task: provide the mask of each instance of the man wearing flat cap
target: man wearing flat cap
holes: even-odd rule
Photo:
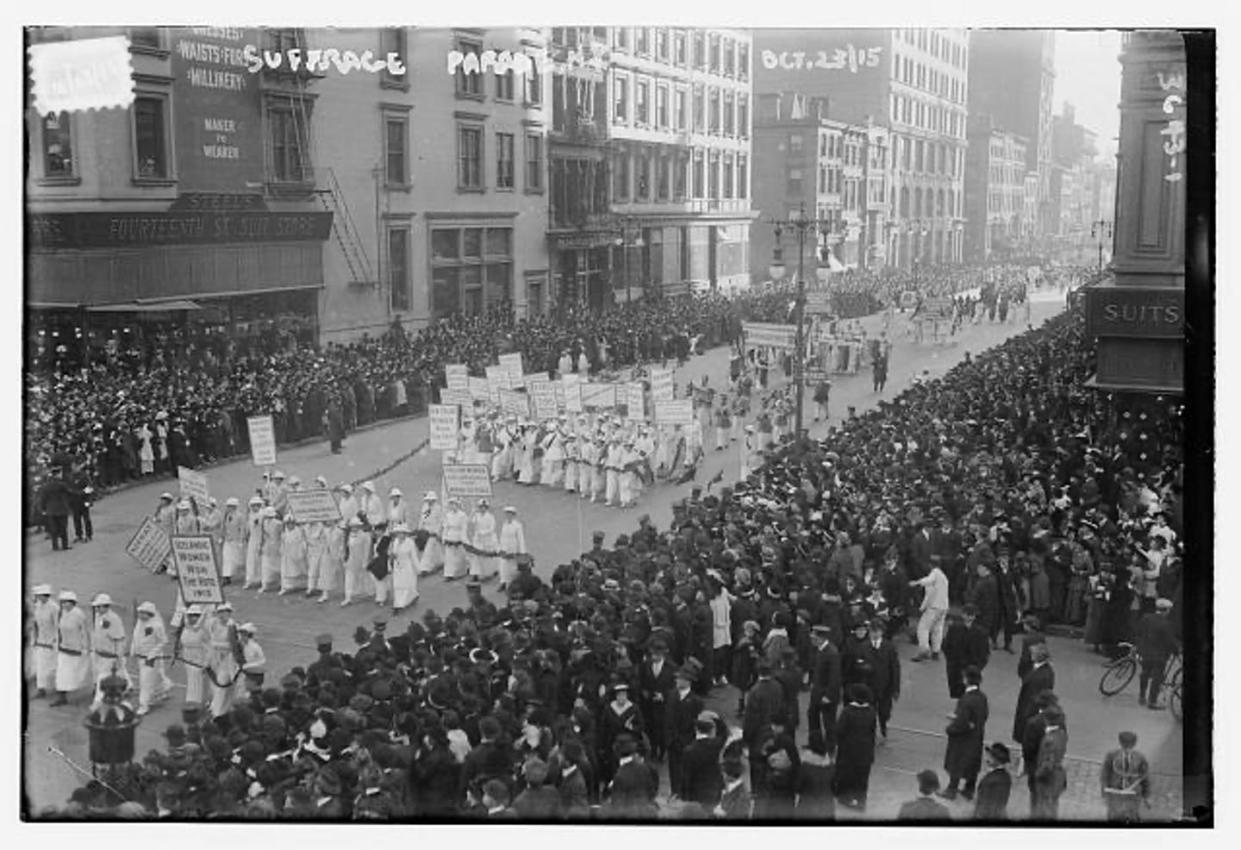
[[[1141,659],[1141,669],[1139,677],[1139,704],[1158,711],[1161,707],[1158,700],[1168,659],[1180,650],[1180,642],[1175,632],[1170,615],[1174,603],[1164,597],[1155,601],[1155,611],[1143,615],[1138,625],[1136,645]]]
[[[974,819],[980,821],[1004,821],[1007,817],[1007,809],[1012,787],[1012,777],[1009,771],[1009,765],[1011,758],[1009,748],[1001,742],[994,742],[984,752],[984,758],[987,771],[978,782],[975,800]]]
[[[1137,735],[1130,731],[1123,731],[1118,735],[1120,748],[1110,752],[1104,757],[1101,772],[1101,784],[1108,820],[1112,822],[1133,823],[1139,822],[1143,803],[1149,808],[1150,785],[1148,760],[1144,754],[1136,750]]]
[[[817,625],[811,628],[811,639],[815,649],[811,664],[811,683],[808,712],[808,733],[821,731],[830,753],[834,753],[836,744],[836,722],[842,687],[842,664],[840,655],[832,641],[832,628],[822,625]]]

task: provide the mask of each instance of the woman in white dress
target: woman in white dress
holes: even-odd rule
[[[245,520],[247,528],[245,552],[245,589],[258,589],[262,587],[261,554],[260,545],[262,541],[263,501],[261,497],[255,496],[250,499],[248,504],[249,512]]]
[[[427,537],[419,562],[419,575],[426,575],[444,568],[444,552],[441,540],[443,517],[442,509],[439,504],[437,494],[433,491],[428,491],[425,495],[418,522],[418,529],[426,533]]]
[[[518,483],[529,485],[535,483],[535,465],[534,454],[537,441],[537,429],[532,425],[525,428],[520,438],[519,443],[521,453],[518,468]]]
[[[390,530],[393,538],[388,550],[393,590],[393,615],[414,604],[418,598],[417,582],[418,568],[418,557],[417,548],[409,525],[401,521]]]
[[[480,581],[489,580],[497,571],[497,557],[492,554],[500,550],[495,517],[490,511],[488,499],[480,499],[475,513],[471,520],[471,546],[483,554],[471,553],[470,560],[470,572],[472,577]]]
[[[371,535],[364,529],[362,519],[355,515],[348,519],[344,545],[346,555],[344,579],[344,598],[341,603],[341,607],[347,607],[357,598],[365,594],[368,575],[366,568],[371,550]]]
[[[149,475],[154,472],[154,452],[152,446],[153,435],[147,424],[143,423],[135,432],[139,442],[139,449],[140,471],[143,476]]]
[[[523,526],[517,518],[517,508],[507,505],[504,509],[505,520],[500,530],[499,539],[499,550],[506,554],[500,559],[499,569],[500,573],[500,589],[504,590],[517,574],[517,556],[527,552]]]
[[[462,508],[460,498],[455,497],[448,499],[448,508],[445,513],[442,525],[442,536],[445,558],[444,575],[445,581],[453,581],[463,576],[467,571],[465,544],[468,539],[469,518]]]

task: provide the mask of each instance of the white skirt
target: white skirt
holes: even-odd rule
[[[70,692],[80,689],[90,680],[91,660],[87,654],[71,655],[58,651],[55,676],[55,686],[57,691]]]

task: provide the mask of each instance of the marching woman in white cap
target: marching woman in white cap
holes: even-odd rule
[[[240,501],[235,497],[231,497],[226,500],[221,524],[222,538],[222,571],[224,584],[231,584],[241,578],[240,574],[245,569],[246,555],[246,546],[249,530],[246,516],[240,511]]]
[[[479,499],[475,512],[470,521],[472,531],[470,543],[479,553],[472,553],[470,559],[470,575],[480,581],[486,581],[493,577],[496,572],[496,557],[490,554],[478,554],[496,552],[499,548],[495,516],[490,512],[488,499]]]
[[[264,519],[262,498],[257,495],[249,499],[248,506],[248,514],[244,517],[245,537],[244,557],[245,571],[245,590],[262,588],[261,554],[261,545],[263,537],[262,524]]]
[[[339,585],[347,556],[345,534],[347,526],[346,520],[333,523],[322,523],[325,547],[321,560],[316,582],[312,587],[319,592],[318,603],[326,603],[329,599],[330,595]]]
[[[382,528],[386,521],[386,510],[382,500],[376,494],[376,488],[374,482],[368,481],[362,485],[362,491],[359,497],[360,509],[367,523],[373,530]]]
[[[55,677],[56,698],[50,705],[57,706],[66,704],[71,693],[83,687],[88,682],[91,670],[91,629],[86,613],[78,607],[76,594],[71,591],[62,591],[58,598],[60,609],[57,632],[57,661]]]
[[[367,574],[366,569],[371,547],[370,537],[364,528],[362,519],[356,514],[348,518],[344,534],[345,563],[344,568],[344,597],[340,607],[346,607],[362,594]]]
[[[278,589],[281,577],[281,550],[283,534],[283,524],[278,517],[277,510],[271,506],[263,508],[260,529],[260,557],[261,573],[259,594]]]
[[[185,613],[183,624],[177,637],[177,648],[176,653],[184,662],[183,666],[186,672],[186,685],[185,704],[190,705],[200,705],[204,703],[206,677],[206,669],[210,661],[211,637],[210,630],[204,619],[204,612],[201,605],[195,604],[188,607]]]
[[[256,639],[256,628],[254,624],[248,622],[236,628],[236,633],[241,646],[241,667],[242,675],[238,680],[235,687],[234,698],[240,697],[244,700],[248,695],[248,687],[251,682],[261,686],[265,674],[266,658],[261,646]]]
[[[419,575],[427,575],[443,568],[445,559],[441,538],[443,519],[443,511],[439,504],[437,494],[433,491],[428,491],[424,497],[423,504],[418,521],[418,529],[426,533],[427,537],[419,563]]]
[[[466,553],[464,545],[467,541],[469,518],[462,509],[460,498],[453,497],[448,500],[448,508],[444,516],[442,537],[444,545],[444,555],[445,559],[444,572],[445,580],[452,581],[464,576],[467,570]]]
[[[304,529],[297,521],[292,512],[286,514],[281,547],[280,570],[280,596],[304,588],[307,576],[307,559],[308,543]]]
[[[518,555],[527,553],[523,524],[517,519],[517,508],[507,505],[504,509],[505,519],[499,532],[499,549],[503,554],[500,559],[500,589],[504,591],[517,574],[516,560]]]
[[[323,522],[308,522],[303,525],[307,555],[306,596],[311,597],[317,593],[321,596],[318,601],[326,601],[326,596],[322,586],[324,572],[330,572],[328,556],[330,536],[328,524]]]
[[[91,604],[94,614],[93,629],[91,640],[95,692],[93,706],[102,703],[102,690],[99,684],[106,678],[115,674],[125,680],[127,690],[132,689],[132,681],[125,660],[125,628],[120,616],[111,610],[112,602],[108,594],[100,593],[93,599]]]
[[[515,461],[517,469],[517,483],[529,485],[536,483],[535,460],[535,449],[538,444],[537,429],[534,425],[527,425],[515,442],[514,450],[518,453]]]
[[[403,498],[403,491],[397,487],[391,487],[389,495],[389,503],[386,515],[389,529],[399,523],[404,523],[408,524],[408,513],[407,506]]]
[[[138,621],[129,653],[137,662],[139,689],[137,714],[141,716],[148,713],[152,704],[164,701],[171,691],[172,684],[165,673],[165,650],[167,643],[167,630],[154,604],[148,601],[137,606]]]
[[[159,496],[160,501],[153,514],[153,521],[164,531],[165,535],[171,537],[175,530],[174,524],[176,515],[175,500],[171,493],[165,492]],[[156,569],[156,573],[172,569],[172,560],[170,554],[161,567]]]
[[[417,580],[418,568],[418,556],[416,543],[413,538],[412,529],[403,521],[392,526],[391,531],[393,538],[388,551],[389,555],[393,593],[393,615],[414,604],[418,598]]]
[[[342,518],[346,523],[358,514],[360,508],[358,499],[354,494],[354,490],[351,484],[346,483],[342,483],[336,488],[338,495],[338,505]]]
[[[212,686],[211,715],[217,718],[230,712],[235,692],[233,685],[238,673],[238,658],[240,646],[236,625],[232,619],[233,606],[227,602],[216,607],[213,618],[207,625],[210,643],[208,661]]]
[[[57,659],[57,633],[60,610],[57,604],[51,601],[52,589],[50,585],[44,584],[35,587],[33,591],[34,599],[33,617],[34,625],[34,657],[35,663],[36,697],[43,697],[55,689],[55,679]]]

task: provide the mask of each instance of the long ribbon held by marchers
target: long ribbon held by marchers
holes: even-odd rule
[[[399,457],[388,466],[378,469],[351,482],[351,486],[356,487],[368,481],[380,478],[420,453],[429,445],[429,438],[424,440],[411,451]]]

